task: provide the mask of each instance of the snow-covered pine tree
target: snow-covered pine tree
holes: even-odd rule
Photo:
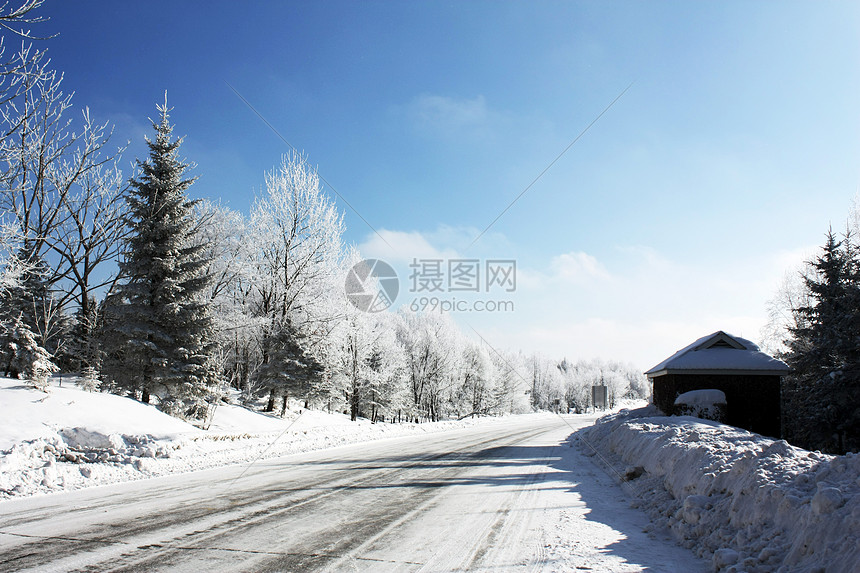
[[[80,388],[88,392],[93,392],[97,390],[100,384],[99,373],[95,367],[91,366],[86,366],[82,370],[78,384]]]
[[[16,280],[4,288],[0,297],[0,322],[4,327],[1,335],[4,339],[4,346],[13,336],[19,322],[23,322],[29,331],[35,334],[44,330],[44,319],[46,315],[46,305],[49,298],[48,287],[45,279],[48,272],[47,265],[43,259],[27,254],[30,249],[22,248],[15,256],[15,261],[20,261],[21,271]]]
[[[68,352],[72,357],[70,362],[73,369],[82,371],[89,367],[98,368],[100,361],[99,345],[96,334],[99,323],[99,304],[95,297],[89,297],[85,308],[81,307],[75,312],[73,325],[70,332],[68,343],[69,347]]]
[[[312,354],[306,351],[306,338],[295,327],[289,319],[285,319],[272,335],[267,338],[269,346],[266,355],[266,362],[258,369],[258,378],[263,388],[268,390],[269,398],[266,411],[274,411],[277,397],[281,397],[281,416],[286,413],[289,398],[301,396],[307,399],[310,390],[316,385],[323,373],[323,367]]]
[[[182,138],[171,141],[172,128],[165,96],[165,104],[157,107],[160,114],[159,122],[152,121],[156,136],[154,140],[147,139],[150,155],[146,162],[138,161],[139,175],[132,180],[128,197],[130,234],[120,266],[123,282],[119,285],[111,310],[112,327],[120,337],[111,376],[120,387],[138,394],[144,402],[149,402],[151,395],[157,395],[160,409],[173,415],[190,418],[202,418],[217,393],[217,374],[213,366],[214,328],[208,301],[204,295],[209,279],[204,271],[210,262],[204,255],[204,246],[195,240],[194,202],[188,199],[187,191],[196,178],[183,178],[189,166],[177,157]]]
[[[18,320],[12,330],[12,345],[15,349],[15,355],[12,361],[12,367],[18,374],[19,378],[27,380],[39,390],[48,391],[48,379],[50,375],[60,369],[52,361],[52,355],[39,344],[36,336],[23,320]]]
[[[79,308],[75,315],[75,323],[71,330],[68,353],[71,357],[70,365],[80,371],[78,386],[88,392],[95,392],[101,386],[101,375],[100,370],[103,360],[103,352],[100,345],[99,336],[100,330],[103,326],[103,308],[94,297],[90,297],[85,308]]]

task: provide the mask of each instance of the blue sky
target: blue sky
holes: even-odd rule
[[[471,325],[493,344],[571,358],[599,356],[630,360],[644,369],[703,334],[720,328],[755,340],[765,317],[765,303],[787,270],[820,245],[829,224],[842,229],[860,182],[860,5],[852,2],[247,2],[47,2],[41,11],[52,19],[37,30],[60,34],[45,43],[77,106],[89,106],[96,117],[116,123],[116,141],[133,140],[127,160],[141,154],[147,120],[167,89],[177,133],[187,135],[183,152],[199,166],[193,192],[246,212],[264,177],[288,148],[229,88],[236,88],[396,248],[390,249],[344,204],[348,240],[361,246],[363,254],[393,261],[402,272],[411,257],[515,257],[520,277],[514,313],[475,313],[457,318],[468,332]],[[631,88],[473,247],[467,245],[629,84]]]

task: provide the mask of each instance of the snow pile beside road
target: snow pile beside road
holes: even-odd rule
[[[768,439],[733,427],[691,417],[663,417],[652,407],[610,415],[578,433],[587,454],[598,454],[619,474],[634,478],[626,483],[637,498],[635,504],[647,511],[656,527],[668,527],[684,545],[694,550],[701,557],[710,558],[716,571],[756,573],[806,571],[855,572],[860,564],[860,455],[831,456],[796,448],[781,440]]]
[[[285,419],[269,416],[231,405],[218,406],[210,430],[203,430],[164,414],[151,406],[114,395],[84,392],[74,387],[54,387],[46,394],[16,380],[0,379],[0,499],[67,490],[197,470],[231,464],[249,464],[257,460],[370,440],[440,431],[493,421],[485,419],[417,424],[372,424],[364,419],[353,423],[345,416],[315,411],[289,412]]]
[[[107,436],[119,430],[127,434],[148,434],[158,439],[173,439],[181,435],[199,431],[196,427],[160,412],[157,408],[115,395],[104,393],[91,393],[80,390],[66,376],[65,383],[59,378],[52,379],[49,393],[36,390],[24,381],[0,377],[0,450],[7,450],[17,443],[38,438],[55,436],[60,428],[84,428],[95,434]]]
[[[0,451],[0,499],[60,491],[185,472],[232,464],[249,464],[258,460],[365,441],[446,430],[471,425],[472,421],[427,423],[423,424],[380,424],[358,423],[353,426],[347,425],[304,427],[298,422],[287,432],[249,433],[210,433],[202,431],[176,440],[157,440],[148,435],[100,434],[81,428],[63,429],[55,435],[18,443],[8,450]]]

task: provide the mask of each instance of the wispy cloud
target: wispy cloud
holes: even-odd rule
[[[457,99],[439,95],[423,94],[414,99],[412,103],[412,110],[417,118],[425,122],[440,123],[453,126],[459,126],[474,125],[485,121],[489,114],[484,96],[479,95],[472,99]]]
[[[551,260],[550,267],[555,275],[567,282],[580,283],[588,281],[603,280],[611,278],[608,271],[605,268],[595,257],[584,252],[572,252],[556,256]]]
[[[474,237],[478,229],[468,226],[440,225],[431,231],[380,229],[379,236],[370,234],[357,246],[362,256],[383,259],[392,263],[401,262],[410,262],[414,259],[481,257],[510,258],[512,246],[506,237],[500,233],[488,233],[480,248],[465,254],[465,248]],[[388,242],[382,242],[381,238]]]
[[[434,245],[423,233],[416,231],[400,231],[384,229],[380,229],[377,234],[370,235],[358,246],[358,250],[364,258],[377,258],[382,259],[392,264],[403,263],[409,263],[416,259],[436,259],[457,258],[457,252],[453,249]]]
[[[524,288],[535,293],[570,293],[571,289],[587,291],[609,287],[614,287],[620,277],[613,276],[607,269],[604,264],[593,255],[580,251],[573,251],[552,257],[547,265],[539,267],[522,262],[518,271],[518,279]]]
[[[427,136],[446,138],[478,137],[482,138],[491,136],[504,120],[504,114],[490,108],[484,96],[480,95],[470,98],[460,98],[431,94],[420,94],[400,109],[415,130]]]

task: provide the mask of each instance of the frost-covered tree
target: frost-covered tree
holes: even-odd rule
[[[343,222],[341,215],[330,198],[321,189],[318,175],[302,155],[292,154],[283,158],[280,167],[266,174],[265,193],[255,202],[246,234],[246,245],[250,250],[245,257],[246,264],[235,282],[234,300],[245,318],[241,323],[244,327],[234,338],[231,368],[243,387],[255,386],[269,394],[271,389],[261,380],[262,365],[277,369],[276,359],[269,355],[271,349],[284,346],[282,325],[289,323],[302,338],[301,346],[311,356],[320,357],[326,352],[327,338],[340,320],[343,301],[336,301],[344,289],[339,281],[341,272]],[[312,388],[314,394],[322,396],[318,388]]]
[[[405,308],[398,313],[397,338],[404,352],[408,388],[410,392],[413,419],[436,421],[441,419],[447,414],[446,409],[450,402],[448,398],[455,385],[459,368],[460,350],[458,346],[460,339],[459,332],[448,314],[435,313],[414,313]]]
[[[29,381],[36,388],[44,391],[48,391],[48,377],[59,369],[52,361],[52,355],[39,344],[36,336],[23,321],[18,320],[12,330],[12,335],[9,343],[14,350],[14,356],[11,363],[11,370],[16,373],[19,378]]]
[[[407,375],[404,352],[396,337],[396,316],[387,312],[373,315],[375,332],[373,350],[370,359],[371,375],[365,398],[369,410],[368,417],[375,422],[381,420],[399,421],[408,407]]]
[[[805,318],[800,309],[809,307],[812,303],[806,284],[807,275],[810,271],[807,265],[787,271],[773,296],[766,304],[767,323],[761,329],[761,347],[763,351],[774,356],[783,355],[788,349],[788,341],[793,337],[792,332],[808,326]]]
[[[628,393],[630,389],[630,385],[629,381],[622,372],[616,370],[605,373],[603,383],[607,388],[607,407],[614,408],[619,400],[625,397]]]
[[[160,409],[175,415],[200,418],[205,415],[208,403],[217,392],[217,378],[213,367],[214,335],[213,322],[206,294],[210,278],[205,272],[210,262],[205,256],[202,245],[195,238],[194,202],[189,200],[186,192],[195,180],[184,176],[189,166],[179,158],[178,151],[183,139],[171,140],[172,128],[166,103],[158,108],[160,119],[152,122],[156,133],[154,141],[147,138],[149,159],[138,162],[139,175],[132,181],[128,199],[130,232],[120,266],[123,282],[119,284],[111,303],[112,327],[119,341],[114,350],[111,374],[117,385],[139,395],[145,403],[157,394]]]
[[[222,205],[208,201],[201,201],[195,205],[195,217],[199,224],[196,238],[209,262],[205,273],[213,278],[208,286],[206,296],[211,302],[215,324],[217,347],[216,365],[232,387],[244,391],[245,399],[252,399],[255,390],[252,386],[258,368],[262,363],[263,354],[261,346],[263,328],[272,321],[258,314],[258,301],[256,287],[263,278],[257,275],[255,237],[243,215]]]
[[[495,375],[496,402],[500,413],[520,414],[530,411],[531,407],[528,393],[530,386],[528,381],[527,370],[522,353],[517,352],[503,351],[490,347],[491,358]]]
[[[564,395],[564,385],[562,375],[558,368],[558,363],[540,354],[536,353],[530,357],[529,363],[530,369],[529,375],[532,385],[531,391],[532,405],[535,410],[549,410],[556,411],[561,408]]]
[[[19,2],[9,3],[11,2],[4,3],[0,9],[0,28],[22,38],[29,39],[40,39],[32,34],[29,24],[40,23],[47,21],[46,17],[33,13],[33,11],[39,8],[44,2],[44,0],[24,0]],[[0,55],[2,55],[2,50],[0,50]],[[5,75],[0,72],[0,76]]]
[[[17,336],[16,332],[22,326],[35,337],[36,343],[43,348],[47,346],[46,342],[57,342],[58,334],[56,330],[57,309],[48,287],[47,276],[50,272],[44,260],[30,256],[24,250],[20,250],[7,261],[8,265],[17,269],[8,271],[9,279],[0,293],[0,347],[5,348],[4,361],[11,360],[15,354],[9,354],[12,342]]]
[[[457,417],[480,415],[485,415],[498,412],[500,398],[495,388],[495,373],[491,359],[486,349],[477,343],[467,341],[462,344],[459,377],[453,404]]]
[[[591,386],[599,381],[600,377],[596,369],[588,367],[582,362],[575,363],[570,363],[567,359],[563,359],[558,366],[564,380],[566,409],[572,410],[576,413],[584,413],[591,404]]]
[[[354,308],[339,324],[336,334],[340,344],[333,374],[334,382],[342,392],[351,420],[355,420],[360,416],[365,415],[364,408],[373,379],[379,372],[373,367],[376,333],[373,317]]]
[[[45,50],[25,41],[17,52],[7,55],[8,33],[30,40],[38,40],[25,26],[46,20],[33,12],[43,3],[39,0],[4,3],[0,8],[0,31],[5,37],[0,40],[0,225],[15,228],[17,260],[25,264],[22,280],[26,288],[5,302],[26,307],[6,314],[14,318],[20,314],[40,346],[68,365],[65,340],[70,329],[68,306],[86,307],[92,291],[100,286],[91,278],[98,275],[104,263],[115,263],[116,242],[111,243],[113,229],[122,228],[122,218],[116,212],[106,213],[93,193],[102,181],[102,166],[115,160],[118,153],[104,154],[112,130],[107,125],[94,121],[86,108],[77,122],[71,115],[72,95],[63,92],[61,73],[51,67]],[[4,320],[6,336],[12,330],[11,322]],[[37,290],[28,289],[38,281]],[[121,203],[114,195],[114,204]]]
[[[14,95],[0,107],[0,212],[3,222],[16,225],[21,237],[21,247],[28,258],[45,259],[51,250],[59,254],[51,268],[50,284],[67,279],[83,268],[82,253],[88,253],[90,266],[94,268],[96,246],[108,241],[111,227],[120,227],[119,222],[110,215],[101,218],[99,224],[93,225],[90,197],[86,200],[87,192],[101,187],[102,166],[114,160],[117,154],[104,154],[112,132],[107,123],[100,124],[91,117],[88,109],[83,110],[80,124],[73,121],[70,114],[72,96],[62,92],[62,74],[50,69],[45,52],[34,52],[30,47],[24,47],[16,56],[10,72],[17,87]]]
[[[302,330],[307,323],[326,322],[335,318],[322,311],[331,295],[330,289],[334,278],[339,276],[343,227],[342,217],[333,202],[321,189],[318,175],[302,155],[292,154],[283,158],[280,166],[266,175],[266,193],[255,202],[252,212],[252,229],[256,258],[260,314],[274,318],[289,317]]]
[[[402,382],[396,372],[399,368],[397,357],[391,357],[392,352],[400,354],[390,323],[385,316],[364,312],[350,303],[343,286],[350,270],[362,260],[357,250],[350,248],[344,257],[338,273],[339,283],[338,295],[333,298],[338,314],[336,325],[327,335],[323,354],[328,364],[325,388],[331,401],[343,406],[344,410],[355,421],[359,416],[376,420],[389,414],[388,408],[396,400],[392,394],[397,394],[397,389],[391,386]]]
[[[100,163],[83,172],[77,179],[70,192],[63,195],[61,207],[65,210],[64,220],[46,241],[57,261],[54,277],[55,288],[58,292],[58,303],[63,309],[71,305],[75,310],[76,319],[75,334],[79,343],[90,345],[96,323],[93,318],[97,313],[96,293],[105,288],[110,288],[117,278],[116,270],[105,270],[117,261],[123,242],[130,228],[125,224],[127,211],[125,196],[127,186],[116,166],[117,157],[113,157],[108,167]]]

